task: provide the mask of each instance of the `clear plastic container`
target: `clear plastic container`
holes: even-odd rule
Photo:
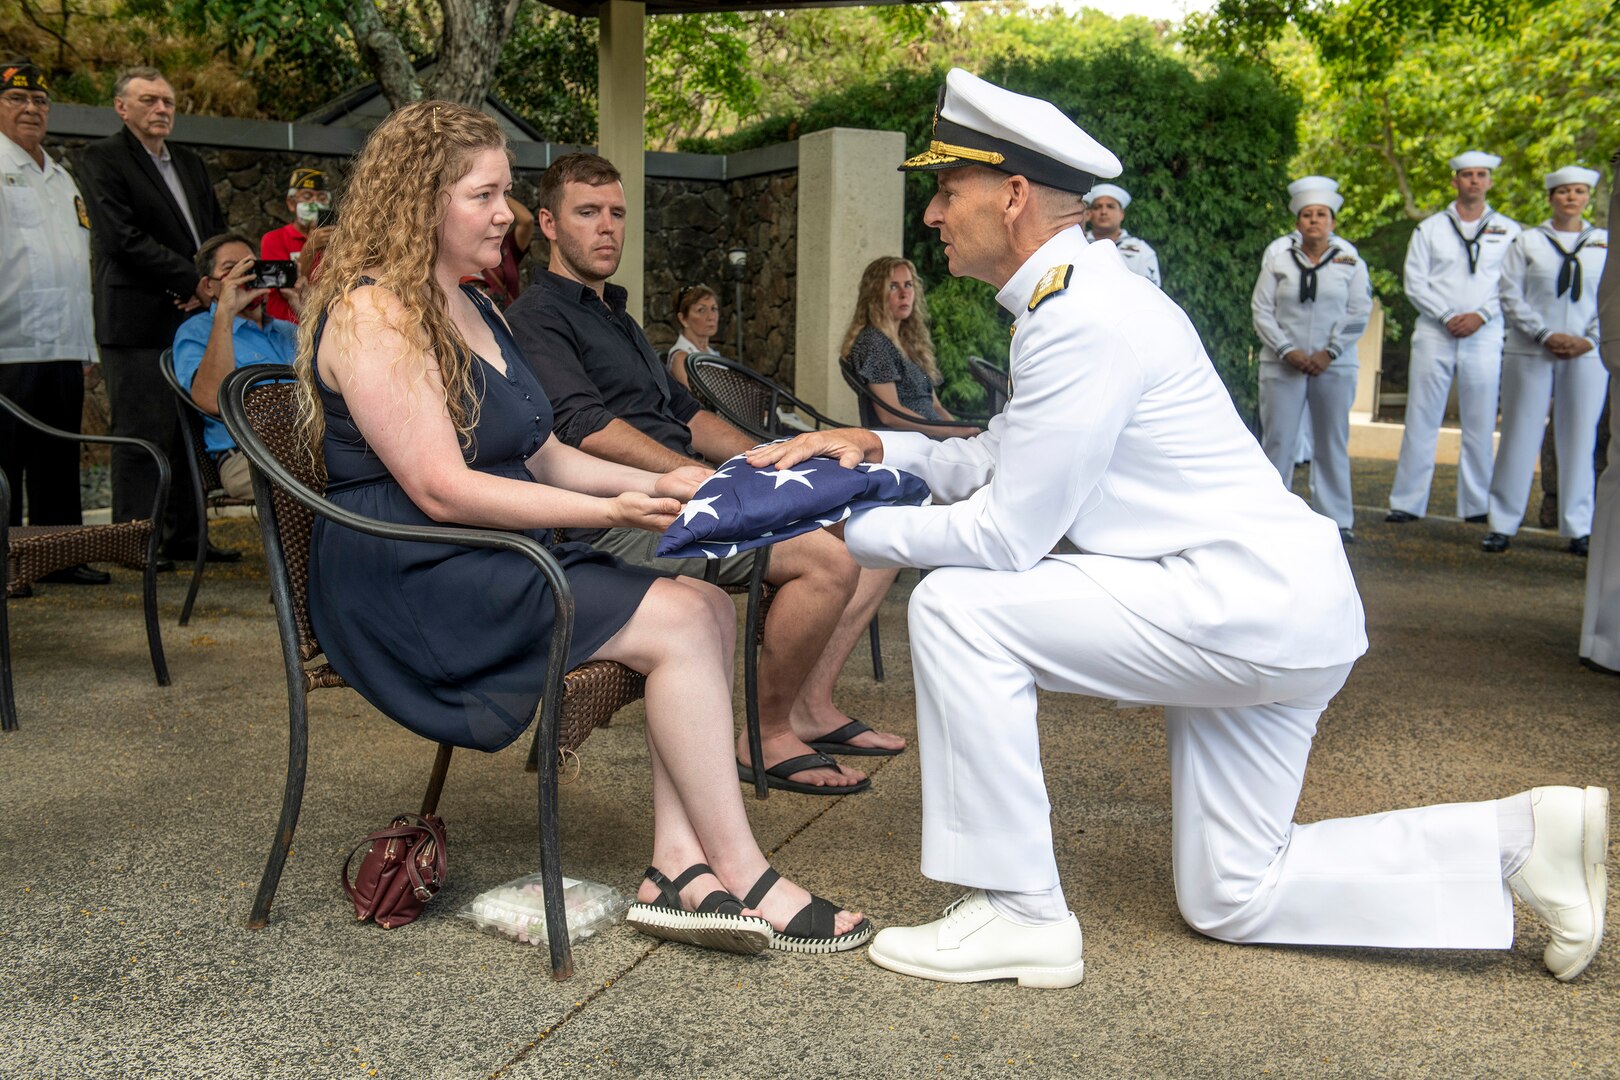
[[[541,875],[537,872],[482,892],[457,912],[457,916],[488,932],[525,944],[544,945],[548,942]],[[630,898],[608,885],[563,877],[565,913],[571,942],[577,943],[619,920],[630,905]]]

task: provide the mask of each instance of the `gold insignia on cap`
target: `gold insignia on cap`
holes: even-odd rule
[[[1041,303],[1051,296],[1062,292],[1067,288],[1073,271],[1073,264],[1063,264],[1050,269],[1040,278],[1029,301],[1027,311],[1034,312]]]
[[[906,160],[903,164],[902,168],[923,168],[949,164],[961,161],[969,161],[998,166],[1006,160],[1001,153],[944,143],[934,139],[927,150]]]

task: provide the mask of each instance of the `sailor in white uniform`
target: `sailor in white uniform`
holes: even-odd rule
[[[1349,413],[1356,391],[1358,364],[1356,345],[1368,322],[1372,298],[1368,269],[1354,246],[1333,231],[1343,200],[1334,179],[1310,175],[1289,184],[1290,209],[1296,216],[1296,230],[1268,244],[1251,298],[1252,323],[1262,343],[1259,373],[1259,403],[1263,449],[1286,487],[1291,485],[1303,421],[1308,417],[1312,431],[1311,502],[1317,512],[1335,521],[1345,541],[1353,540],[1353,513],[1348,446]]]
[[[1132,200],[1131,194],[1115,184],[1102,183],[1097,185],[1083,197],[1089,211],[1087,227],[1088,238],[1094,240],[1110,240],[1115,244],[1124,263],[1130,271],[1162,287],[1160,268],[1155,250],[1142,239],[1133,235],[1123,227],[1125,212]]]
[[[842,525],[850,550],[864,565],[934,567],[913,592],[909,610],[923,777],[923,874],[972,890],[931,924],[883,929],[868,953],[882,967],[943,982],[1015,979],[1026,986],[1071,987],[1082,979],[1082,934],[1059,882],[1037,724],[1037,688],[1164,706],[1173,799],[1172,857],[1179,910],[1198,931],[1225,941],[1409,947],[1505,948],[1512,940],[1512,890],[1558,922],[1546,961],[1565,979],[1586,967],[1601,935],[1607,794],[1602,788],[1544,788],[1496,802],[1431,807],[1300,826],[1292,821],[1317,720],[1367,646],[1360,600],[1335,526],[1288,493],[1238,416],[1187,316],[1159,290],[1127,270],[1112,243],[1088,244],[1079,226],[1081,191],[1121,170],[1117,159],[1048,102],[1017,95],[958,69],[950,71],[929,150],[902,167],[937,171],[938,187],[923,220],[939,231],[952,274],[988,281],[1016,320],[1011,350],[1012,400],[981,436],[936,442],[916,433],[834,429],[755,449],[751,462],[787,466],[817,454],[895,465],[927,479],[935,505],[870,509]]]
[[[1491,481],[1488,519],[1490,532],[1481,544],[1486,552],[1506,551],[1523,518],[1551,404],[1558,465],[1559,532],[1574,554],[1587,555],[1592,524],[1595,481],[1593,453],[1609,377],[1599,356],[1598,286],[1607,256],[1608,233],[1582,219],[1600,174],[1595,170],[1570,165],[1544,177],[1553,216],[1534,228],[1524,230],[1512,244],[1502,266],[1499,295],[1507,326],[1502,375],[1501,436]]]
[[[1412,336],[1404,432],[1386,521],[1401,523],[1423,517],[1427,510],[1439,431],[1451,385],[1456,381],[1461,429],[1457,515],[1476,524],[1486,520],[1501,367],[1503,324],[1498,296],[1499,268],[1521,226],[1490,208],[1485,199],[1500,157],[1472,150],[1449,160],[1458,200],[1420,224],[1411,236],[1405,262],[1404,285],[1408,296],[1420,314]]]
[[[1600,324],[1600,356],[1610,375],[1609,393],[1611,441],[1607,467],[1598,481],[1579,654],[1585,666],[1620,677],[1620,262],[1611,246],[1601,284],[1597,287]],[[1620,184],[1611,184],[1609,221],[1620,221]],[[1611,158],[1611,178],[1620,174],[1620,150]]]

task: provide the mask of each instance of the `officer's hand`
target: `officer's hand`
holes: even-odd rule
[[[1485,320],[1476,313],[1471,312],[1455,316],[1445,322],[1446,328],[1454,337],[1461,338],[1470,336],[1479,330],[1484,324]]]
[[[254,302],[268,293],[269,289],[250,289],[246,287],[253,274],[254,260],[249,257],[234,265],[219,283],[219,293],[217,299],[218,313],[226,318],[234,318]]]
[[[785,442],[770,443],[748,450],[746,457],[748,463],[757,468],[774,465],[779,469],[789,468],[812,457],[822,456],[836,458],[843,467],[852,468],[863,461],[876,462],[882,460],[882,442],[873,432],[859,428],[842,428],[806,433]]]

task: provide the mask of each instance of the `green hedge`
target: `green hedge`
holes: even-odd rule
[[[1253,423],[1257,390],[1249,299],[1264,246],[1287,227],[1286,191],[1289,161],[1295,152],[1298,99],[1261,68],[1231,65],[1196,71],[1175,53],[1144,43],[1130,43],[1091,54],[996,62],[980,73],[1003,86],[1050,100],[1119,156],[1126,169],[1119,182],[1133,195],[1126,227],[1156,247],[1164,271],[1166,292],[1189,313],[1244,419]],[[935,183],[924,174],[906,177],[905,247],[930,287],[929,300],[948,403],[972,408],[980,398],[964,367],[969,353],[1005,360],[1009,339],[988,285],[950,279],[934,233],[920,218]],[[722,153],[769,144],[833,126],[903,131],[911,154],[925,147],[941,70],[892,71],[816,101],[797,114],[774,117],[727,137],[686,144],[683,149]]]

